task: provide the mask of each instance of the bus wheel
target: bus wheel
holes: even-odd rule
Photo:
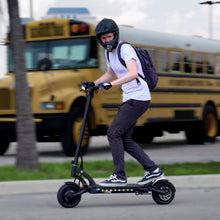
[[[206,106],[204,111],[204,115],[202,124],[203,124],[202,128],[204,133],[204,138],[203,142],[215,142],[218,130],[218,122],[217,115],[215,109],[211,106]]]
[[[207,105],[204,110],[203,116],[203,120],[197,125],[192,127],[186,131],[186,136],[189,144],[200,144],[206,142],[214,143],[215,142],[218,130],[218,122],[217,115],[215,109],[211,106]]]
[[[4,155],[4,154],[7,150],[9,146],[10,142],[7,137],[3,136],[0,136],[0,155]]]
[[[81,127],[83,120],[83,110],[79,107],[74,107],[69,114],[65,128],[63,133],[61,137],[61,141],[64,153],[68,156],[74,156],[79,138],[80,134]],[[87,121],[85,128],[84,134],[81,146],[81,150],[82,154],[85,154],[87,152],[89,140],[89,126]]]

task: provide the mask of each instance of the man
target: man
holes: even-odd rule
[[[107,132],[108,140],[111,148],[115,170],[112,176],[108,179],[100,183],[101,186],[123,186],[127,184],[127,180],[124,169],[124,150],[132,156],[141,164],[146,171],[143,179],[138,182],[139,185],[143,185],[150,182],[155,179],[164,176],[162,172],[148,156],[131,138],[132,133],[138,118],[148,109],[151,97],[148,86],[145,80],[138,76],[138,73],[144,76],[140,62],[135,51],[131,45],[127,44],[123,44],[121,47],[121,56],[126,64],[125,68],[120,62],[117,53],[117,49],[119,41],[119,29],[117,25],[113,20],[104,18],[96,27],[95,33],[99,42],[105,49],[105,54],[107,62],[107,72],[94,82],[95,85],[102,89],[109,89],[113,86],[121,85],[123,93],[123,102],[120,106],[117,114]],[[118,79],[114,79],[116,75]]]

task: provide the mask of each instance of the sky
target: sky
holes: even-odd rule
[[[88,8],[91,14],[99,20],[105,17],[114,19],[118,24],[131,25],[139,28],[185,35],[195,35],[205,37],[209,37],[209,16],[210,6],[212,10],[213,39],[220,39],[220,4],[215,4],[211,6],[207,5],[200,5],[199,3],[204,1],[194,0],[121,0],[45,0],[32,0],[33,12],[34,19],[39,19],[45,15],[50,7],[84,7]],[[20,14],[23,17],[30,17],[30,8],[29,6],[30,0],[19,0]],[[8,0],[0,0],[4,6]]]
[[[215,4],[211,6],[207,5],[200,5],[199,3],[205,0],[136,0],[32,0],[33,14],[33,19],[38,20],[45,16],[50,7],[86,7],[90,11],[91,15],[96,17],[98,21],[105,17],[114,19],[119,25],[130,25],[138,28],[183,35],[198,36],[206,38],[210,37],[209,25],[211,20],[212,25],[212,38],[220,41],[220,4]],[[0,0],[0,4],[2,5],[3,11],[0,11],[1,15],[0,20],[0,40],[5,32],[8,23],[7,12],[7,0]],[[23,17],[30,17],[30,0],[19,0],[20,16]],[[210,20],[210,8],[213,13]]]

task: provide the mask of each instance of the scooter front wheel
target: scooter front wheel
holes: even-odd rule
[[[166,180],[160,180],[156,182],[153,185],[156,189],[162,191],[160,192],[156,191],[152,191],[152,197],[154,201],[158,204],[167,204],[171,203],[175,196],[175,192],[176,190],[172,183]]]
[[[57,199],[61,206],[65,207],[66,208],[72,208],[76,206],[77,206],[81,199],[81,194],[76,196],[73,194],[75,194],[80,191],[80,186],[75,183],[68,184],[70,183],[66,184],[63,184],[65,185],[61,186],[57,193]]]

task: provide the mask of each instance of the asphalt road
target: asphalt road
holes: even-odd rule
[[[173,182],[177,189],[175,198],[171,204],[167,205],[157,205],[150,195],[118,194],[114,195],[106,194],[99,195],[95,194],[84,194],[80,202],[77,207],[68,209],[61,207],[57,201],[56,196],[56,192],[63,183],[55,181],[47,182],[40,181],[35,183],[29,182],[26,186],[23,182],[3,183],[1,186],[2,193],[0,196],[0,220],[41,220],[92,219],[102,219],[111,220],[124,219],[129,220],[138,219],[159,220],[157,219],[198,220],[219,220],[220,212],[219,205],[220,191],[219,176],[214,176],[210,175],[205,177],[205,181],[199,180],[200,176],[171,178],[169,179]],[[156,163],[169,163],[191,161],[197,161],[201,162],[212,161],[220,161],[220,138],[214,144],[192,145],[186,145],[185,136],[181,133],[176,135],[171,135],[167,134],[160,138],[156,138],[152,144],[146,144],[142,145],[143,148]],[[39,154],[39,160],[42,162],[55,162],[70,161],[72,158],[64,156],[59,143],[38,143],[37,146]],[[91,147],[88,153],[84,158],[86,160],[111,159],[111,155],[106,138],[107,137],[97,137],[91,139]],[[0,157],[0,165],[14,164],[16,156],[16,143],[12,143],[6,155]],[[133,160],[127,153],[125,156],[126,160]],[[56,186],[50,187],[51,184]],[[28,187],[30,189],[27,194]]]
[[[141,220],[141,219],[156,220],[161,219],[166,220],[170,219],[177,220],[219,220],[220,213],[219,204],[220,188],[216,189],[179,189],[176,194],[176,196],[172,203],[168,205],[157,205],[152,199],[151,195],[141,195],[137,196],[133,194],[98,195],[90,194],[85,194],[83,195],[80,203],[74,208],[67,209],[60,206],[57,201],[56,194],[38,194],[20,195],[0,196],[0,220],[60,220],[73,219],[78,220],[95,219],[116,220],[121,219],[132,220],[136,219]]]
[[[150,157],[153,160],[158,164],[182,163],[183,162],[195,162],[220,161],[220,138],[213,144],[206,143],[201,145],[188,145],[185,138],[184,133],[175,134],[171,134],[165,133],[164,137],[159,137],[154,139],[153,143],[149,144],[140,144],[144,150]],[[91,139],[89,152],[84,156],[84,161],[102,160],[106,159],[111,161],[112,157],[106,136],[92,137]],[[64,156],[60,144],[61,143],[37,143],[37,147],[39,154],[39,158],[40,162],[57,162],[70,161],[74,158]],[[12,143],[9,148],[5,155],[0,157],[0,166],[12,164],[15,164],[17,144],[16,143]],[[133,158],[125,152],[125,160],[133,160]]]

